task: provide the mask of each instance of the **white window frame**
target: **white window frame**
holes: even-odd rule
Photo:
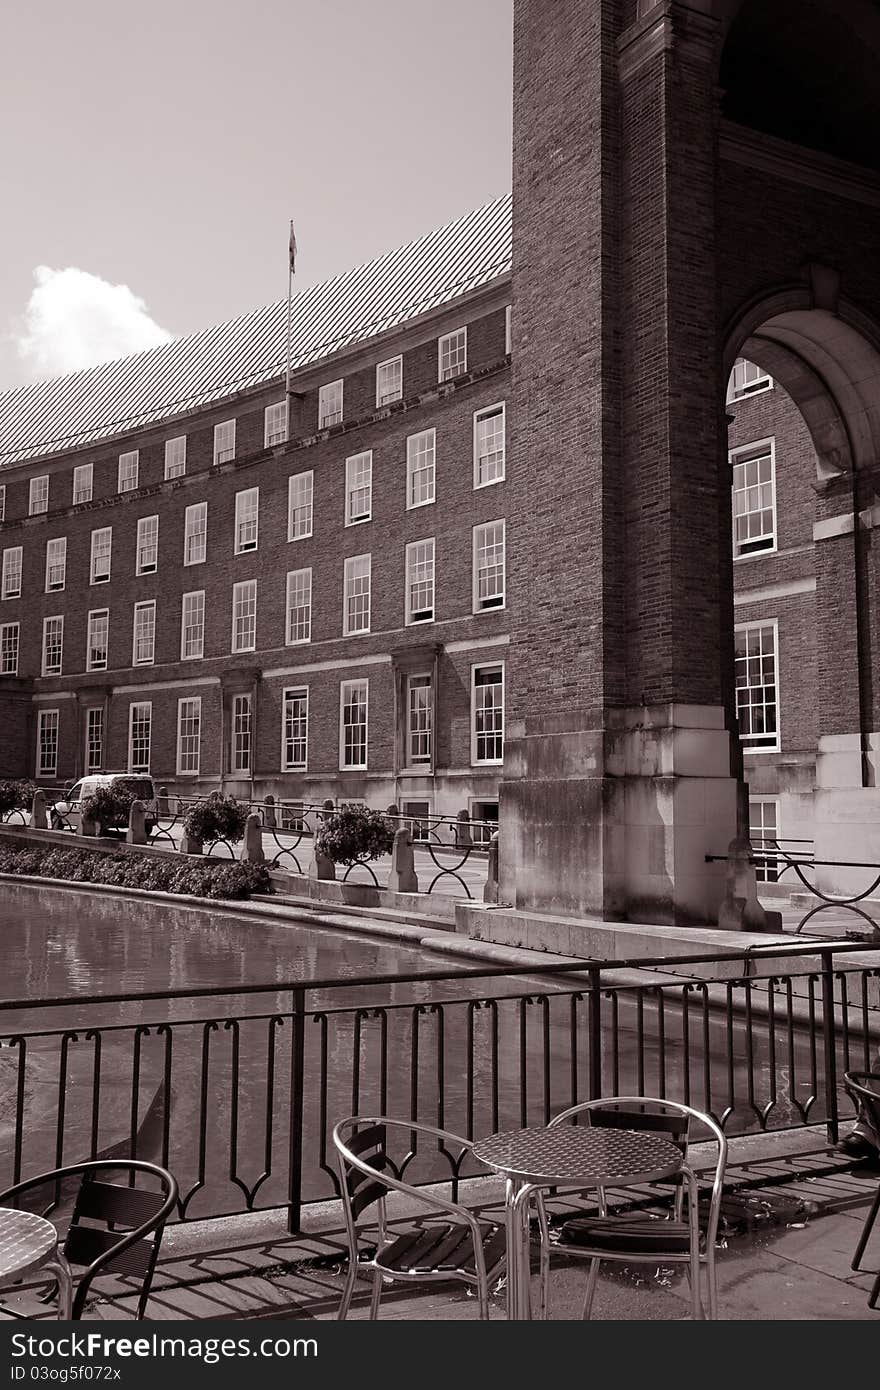
[[[328,429],[342,422],[344,417],[344,379],[340,378],[320,386],[318,392],[318,430]],[[328,409],[328,405],[332,405],[334,409]]]
[[[207,547],[208,505],[207,500],[187,506],[185,510],[184,525],[184,535],[183,564],[185,568],[206,562]],[[199,553],[192,555],[190,541],[200,539]]]
[[[778,551],[778,522],[776,500],[776,477],[775,436],[736,447],[728,452],[731,471],[731,499],[733,552],[735,560],[755,559]],[[737,468],[746,467],[749,463],[762,461],[767,458],[770,462],[770,508],[772,520],[771,544],[752,549],[741,549],[737,540],[736,529],[737,520],[736,501],[738,492],[750,492],[768,485],[757,483],[738,489],[735,482]],[[766,531],[762,536],[745,541],[747,545],[757,541],[763,541],[767,536]],[[768,509],[761,507],[742,514],[750,516]]]
[[[3,600],[20,598],[22,593],[23,575],[23,546],[7,547],[3,550],[2,565],[2,579],[0,579],[0,594]],[[17,587],[13,587],[13,582],[17,574]]]
[[[309,686],[285,688],[282,692],[281,762],[281,771],[308,771],[309,737]],[[296,717],[304,726],[304,736],[298,737],[292,734],[288,739],[288,708],[294,700],[303,701],[305,711]],[[288,744],[292,747],[300,740],[304,746],[304,757],[300,761],[288,757]]]
[[[782,837],[780,811],[780,797],[772,795],[749,795],[749,838],[753,843],[753,806],[762,808],[761,821],[761,831],[765,831],[763,808],[769,805],[774,808],[774,822],[775,828],[773,836],[764,835],[760,838],[775,839],[778,844]],[[774,867],[765,859],[755,864],[756,878],[759,883],[774,883],[779,881],[781,861],[781,855]],[[755,856],[761,854],[768,855],[774,852],[763,846],[756,846],[752,843]]]
[[[87,631],[85,667],[87,671],[107,670],[109,658],[109,607],[96,610],[89,610],[87,617]],[[93,660],[93,651],[96,647],[97,629],[99,622],[104,628],[104,655],[103,660]]]
[[[288,483],[288,529],[287,536],[288,542],[309,538],[313,533],[314,507],[314,470],[307,470],[290,476]],[[296,513],[300,512],[307,513],[307,519],[303,519],[303,529],[297,529],[299,519]],[[301,492],[303,494],[301,500],[297,500]]]
[[[505,306],[505,355],[509,357],[512,353],[512,305]]]
[[[311,641],[312,613],[312,567],[305,567],[288,572],[286,582],[285,635],[285,645],[290,646],[306,644]],[[301,635],[292,635],[294,614],[303,614],[297,619],[296,630],[303,629]],[[294,603],[295,598],[302,600]]]
[[[206,590],[187,591],[182,595],[181,604],[181,631],[180,660],[201,660],[204,656],[206,598]],[[199,632],[198,650],[188,652],[187,631]],[[190,604],[190,608],[200,609],[200,621],[196,623],[192,621],[193,613],[187,613],[187,600],[198,600],[202,602]],[[188,624],[188,615],[190,620]]]
[[[343,617],[343,636],[362,635],[370,632],[371,614],[371,552],[346,558],[344,564]],[[365,611],[366,621],[364,626],[354,627],[350,624],[355,600],[365,595],[366,599]],[[355,584],[366,578],[366,588],[357,592]]]
[[[40,475],[29,479],[29,504],[28,515],[34,515],[44,514],[48,511],[49,489],[49,475]]]
[[[20,650],[20,623],[17,621],[0,624],[0,675],[18,676]]]
[[[735,360],[728,382],[727,403],[734,403],[774,388],[774,379],[756,364],[745,358],[739,357]],[[749,368],[756,374],[750,377]]]
[[[128,736],[128,772],[132,774],[149,774],[152,751],[152,701],[137,701],[131,703],[129,707]],[[136,718],[141,722],[145,722],[147,727],[146,742],[147,757],[145,761],[134,763],[134,731]]]
[[[132,666],[150,666],[154,664],[155,654],[156,622],[156,600],[135,602],[133,612],[132,643]],[[149,655],[138,655],[139,645],[149,649]]]
[[[218,423],[214,426],[213,439],[213,462],[214,466],[234,460],[236,453],[236,419],[232,418]]]
[[[773,637],[773,646],[775,702],[775,742],[758,744],[750,740],[756,736],[744,735],[741,726],[739,736],[742,750],[745,755],[777,752],[781,751],[781,705],[779,651],[779,626],[777,618],[764,618],[759,620],[735,624],[735,635],[766,629],[772,629]],[[764,688],[756,685],[741,687],[735,683],[735,698],[738,721],[741,706],[738,694],[739,689],[745,688],[750,690]],[[735,681],[740,659],[735,655]],[[770,708],[766,701],[763,707]]]
[[[473,528],[472,572],[473,580],[473,614],[502,610],[506,607],[506,519],[500,518],[489,522],[481,523]],[[501,589],[499,594],[487,595],[487,598],[500,600],[491,602],[481,602],[480,593],[480,578],[482,571],[479,564],[479,556],[484,547],[481,542],[481,537],[489,528],[498,526],[502,527],[501,544],[502,549],[501,568]]]
[[[257,605],[257,579],[251,579],[233,584],[232,611],[232,626],[231,649],[232,653],[255,651],[256,647]],[[239,627],[241,620],[245,615],[244,611],[238,612],[243,602],[253,603],[253,640],[250,644],[244,643],[240,640],[241,634]]]
[[[436,545],[434,536],[407,543],[405,554],[405,622],[406,626],[426,624],[435,621],[436,613]],[[430,584],[430,605],[417,606],[413,604],[413,590],[417,584]],[[430,574],[416,579],[415,571],[417,563],[430,568]],[[422,558],[419,553],[425,547],[430,547],[430,552]],[[425,611],[430,607],[430,616],[414,616]]]
[[[467,373],[467,325],[438,337],[438,382],[442,383],[456,378]],[[448,359],[444,366],[444,356]]]
[[[93,464],[90,462],[85,464],[75,466],[73,471],[72,492],[72,505],[82,505],[92,501],[93,497]]]
[[[60,743],[60,710],[56,708],[39,708],[37,715],[35,774],[38,779],[57,776],[59,747]],[[48,723],[50,727],[50,732],[54,732],[53,758],[50,765],[43,766],[43,752],[44,732]]]
[[[346,458],[345,463],[345,527],[362,524],[372,519],[372,492],[373,450],[366,450]],[[355,513],[355,497],[359,497],[358,506],[364,509]]]
[[[264,448],[275,447],[287,442],[289,430],[288,419],[288,401],[286,397],[283,401],[270,404],[264,408]]]
[[[434,504],[436,500],[436,428],[432,427],[407,437],[407,452],[406,509],[410,510]],[[431,494],[421,499],[414,499],[414,487],[417,476],[423,474],[430,479],[430,485],[425,488]]]
[[[434,716],[434,682],[431,672],[422,671],[408,674],[406,678],[405,691],[404,764],[406,768],[423,770],[432,766],[433,760]],[[425,707],[427,716],[425,728],[419,728],[412,717],[418,712],[413,705],[413,691],[418,688],[428,690],[428,701]],[[427,739],[427,755],[416,756],[413,750],[414,742],[419,739]]]
[[[90,584],[94,585],[110,582],[112,571],[112,527],[103,527],[92,530],[91,535],[90,564]],[[108,537],[106,554],[107,568],[105,574],[97,574],[98,553],[100,538]]]
[[[253,730],[252,705],[252,698],[249,692],[233,694],[230,709],[230,734],[229,757],[230,776],[250,776],[253,756],[252,737]],[[244,748],[247,752],[247,762],[241,761],[240,754]]]
[[[117,492],[120,494],[137,489],[139,474],[139,450],[135,449],[121,453],[118,457]]]
[[[403,358],[400,354],[377,364],[376,369],[376,407],[380,408],[403,399]],[[393,379],[390,388],[387,382],[383,382],[383,373]]]
[[[6,484],[0,484],[0,522],[5,521],[6,501]]]
[[[339,728],[339,770],[344,771],[367,771],[369,758],[369,680],[364,678],[342,681],[340,685]],[[345,736],[346,728],[362,727],[345,724],[346,703],[351,703],[351,691],[363,688],[363,702],[364,719],[362,725],[364,731],[363,740],[364,754],[362,762],[350,763],[345,762]]]
[[[471,668],[471,702],[470,723],[471,745],[471,766],[501,766],[503,762],[503,753],[505,737],[506,707],[505,662],[486,662],[473,664]],[[477,688],[477,673],[483,671],[500,672],[501,702],[500,706],[501,718],[501,757],[483,758],[478,757],[479,732],[477,726]]]
[[[64,615],[58,614],[44,617],[42,629],[41,670],[42,677],[62,674],[63,668],[64,626]],[[57,633],[57,639],[52,648],[58,652],[57,663],[50,666],[47,658],[49,649],[47,640],[50,630],[50,625],[54,625]]]
[[[258,550],[259,520],[259,487],[252,487],[235,493],[234,554],[250,553]]]
[[[139,518],[137,525],[136,554],[136,575],[155,573],[158,568],[159,522],[158,513],[148,516]],[[152,559],[148,558],[152,553]]]
[[[67,543],[67,537],[50,538],[46,543],[44,592],[48,593],[64,591],[66,584],[66,565]],[[54,582],[51,577],[53,570],[60,569],[60,581],[56,575]],[[52,547],[60,547],[60,550],[52,551]]]
[[[85,728],[84,771],[86,775],[98,773],[102,770],[104,759],[105,730],[104,707],[100,705],[87,707],[85,711]],[[100,738],[95,738],[93,732],[95,723],[99,726]],[[96,746],[101,755],[95,760],[91,752]],[[92,718],[96,715],[100,718],[96,721]]]
[[[475,411],[473,418],[473,488],[477,490],[504,482],[506,474],[506,403],[501,401]],[[501,448],[480,454],[480,425],[484,420],[497,417],[500,413],[501,423]],[[491,466],[499,471],[492,472],[491,476],[482,477],[484,460],[493,459],[500,451],[500,465],[494,461]]]
[[[166,481],[185,475],[186,469],[187,435],[183,434],[165,441],[164,452],[164,477]]]

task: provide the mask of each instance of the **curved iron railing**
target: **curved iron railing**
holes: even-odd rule
[[[603,1094],[638,1093],[678,1099],[711,1113],[728,1133],[786,1129],[822,1122],[832,1140],[853,1105],[842,1084],[845,1070],[871,1069],[880,1041],[880,960],[852,942],[789,942],[782,945],[683,957],[585,963],[561,976],[559,966],[434,968],[418,971],[242,985],[230,991],[209,987],[0,1002],[0,1067],[9,1097],[7,1142],[0,1145],[0,1181],[93,1156],[111,1141],[123,1143],[132,1156],[158,1160],[179,1178],[181,1220],[285,1205],[296,1230],[303,1202],[322,1200],[338,1190],[329,1137],[334,1122],[351,1113],[389,1113],[473,1136],[546,1121],[568,1105]],[[453,1176],[441,1151],[412,1144],[399,1156],[418,1183]],[[620,969],[658,967],[673,972],[620,983]],[[47,1126],[41,1110],[48,1088],[55,1106]],[[147,1108],[161,1116],[158,1126],[144,1127]]]

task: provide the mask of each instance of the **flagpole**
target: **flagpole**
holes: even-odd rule
[[[286,367],[285,390],[286,412],[286,431],[289,439],[290,433],[290,401],[291,379],[292,337],[292,300],[295,271],[296,243],[292,218],[290,222],[287,310],[286,337]]]

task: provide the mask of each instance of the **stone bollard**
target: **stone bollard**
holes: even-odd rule
[[[145,825],[146,809],[144,804],[141,800],[135,799],[130,808],[128,826],[126,833],[126,843],[134,845],[143,845],[149,843]]]
[[[158,790],[157,801],[157,815],[161,817],[167,817],[169,814],[169,800],[168,791],[166,786],[160,786]]]
[[[457,822],[455,828],[455,844],[457,849],[468,849],[472,848],[473,844],[470,822],[470,816],[467,809],[462,809],[457,816]]]
[[[31,826],[35,828],[44,829],[48,829],[48,823],[45,792],[41,789],[37,789],[34,794],[32,803],[31,820]]]
[[[277,824],[275,797],[268,793],[264,798],[263,819],[263,824],[266,830],[271,831],[275,831]]]
[[[262,845],[262,827],[260,816],[254,812],[247,816],[240,857],[242,862],[261,863],[265,861],[265,857]]]
[[[419,889],[415,866],[412,836],[409,829],[402,827],[394,833],[390,870],[387,885],[389,890],[404,893],[418,893]]]
[[[308,877],[318,880],[335,880],[336,876],[335,862],[315,846],[313,858],[309,866]]]
[[[487,877],[483,892],[483,902],[497,904],[499,895],[498,874],[499,832],[495,832],[492,836],[488,846]]]
[[[179,852],[192,855],[202,855],[204,847],[202,841],[188,835],[185,831],[181,837],[179,845]]]
[[[81,812],[80,821],[80,834],[85,837],[98,837],[101,829],[97,821],[87,816],[85,812]]]
[[[718,912],[718,925],[721,930],[761,932],[774,929],[758,899],[756,877],[754,864],[750,862],[752,857],[752,847],[748,837],[736,837],[729,843],[726,872],[725,896]],[[779,919],[781,927],[781,915],[775,913],[770,916]]]

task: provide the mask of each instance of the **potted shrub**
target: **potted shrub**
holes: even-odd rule
[[[0,781],[0,819],[4,820],[16,811],[24,811],[30,809],[36,789],[36,785],[26,780],[5,779]]]
[[[392,824],[383,813],[358,805],[342,808],[327,815],[315,838],[315,852],[326,856],[335,864],[342,864],[350,868],[357,863],[366,864],[392,852],[394,837]],[[373,885],[342,883],[340,889],[343,900],[364,905],[374,905],[378,901],[374,878]]]
[[[86,834],[85,823],[89,821],[96,825],[98,835],[122,832],[126,829],[132,804],[136,798],[133,792],[116,785],[99,787],[82,802],[81,811],[82,831]]]
[[[249,808],[234,797],[215,792],[210,794],[205,800],[194,803],[185,812],[182,822],[184,837],[181,847],[182,852],[201,853],[204,845],[224,840],[230,847],[243,839]]]

